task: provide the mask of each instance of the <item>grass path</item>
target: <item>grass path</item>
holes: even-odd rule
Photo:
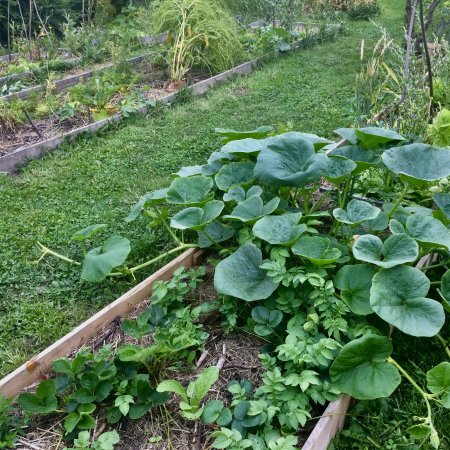
[[[360,42],[364,38],[368,50],[378,38],[379,31],[369,22],[348,23],[346,34],[334,42],[314,47],[267,63],[264,67],[250,75],[215,89],[205,97],[168,109],[156,111],[153,116],[132,118],[117,129],[57,150],[45,158],[29,164],[19,176],[0,176],[0,339],[0,377],[43,348],[129,288],[125,282],[108,282],[98,286],[79,282],[79,271],[51,259],[38,265],[34,262],[38,256],[35,245],[38,240],[69,255],[76,255],[75,248],[69,241],[72,234],[78,229],[94,223],[108,223],[108,232],[122,234],[141,246],[140,254],[133,254],[135,260],[143,259],[145,254],[158,252],[164,245],[163,240],[151,234],[140,220],[130,226],[123,221],[130,207],[142,193],[167,185],[171,174],[181,166],[200,163],[219,143],[213,132],[215,127],[249,129],[268,124],[291,123],[296,130],[328,135],[332,129],[352,124],[351,104],[354,79],[360,67]],[[402,32],[403,0],[383,0],[385,7],[382,15],[375,20],[397,34]]]

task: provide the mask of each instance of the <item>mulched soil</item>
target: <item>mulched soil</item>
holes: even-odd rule
[[[71,118],[61,122],[56,115],[40,119],[32,119],[33,125],[28,122],[17,124],[12,124],[6,123],[0,115],[0,156],[3,156],[21,148],[27,146],[58,136],[75,129],[89,124],[95,122],[87,107]],[[167,84],[167,80],[168,76],[167,72],[144,61],[133,66],[133,73],[137,78],[136,83],[132,86],[128,92],[141,91],[147,100],[158,100],[174,91],[173,86]],[[117,106],[127,93],[119,92],[112,96],[109,102],[111,116],[119,112]],[[199,75],[194,75],[189,79],[189,83],[194,83],[206,77]]]

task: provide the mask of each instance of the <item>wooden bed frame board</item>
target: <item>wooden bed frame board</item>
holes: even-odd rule
[[[197,265],[203,253],[197,249],[189,249],[159,270],[134,287],[116,300],[104,308],[46,349],[11,373],[0,381],[0,395],[7,397],[14,397],[38,380],[51,370],[53,361],[58,358],[66,356],[72,351],[81,346],[94,337],[107,325],[111,323],[118,317],[122,317],[128,313],[138,304],[150,296],[154,281],[169,280],[172,276],[175,270],[182,266],[187,268]]]

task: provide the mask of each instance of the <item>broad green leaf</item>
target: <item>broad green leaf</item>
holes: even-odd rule
[[[231,162],[221,168],[214,178],[217,186],[220,190],[224,191],[228,191],[231,187],[249,183],[254,179],[254,170],[255,164],[250,162]]]
[[[214,284],[215,288],[219,294],[228,295],[248,301],[262,300],[269,297],[276,289],[279,286],[260,267],[263,263],[261,250],[253,245],[244,245],[231,255],[219,263],[216,268],[214,276]]]
[[[210,192],[213,186],[213,182],[212,178],[201,176],[194,176],[190,177],[183,177],[177,178],[173,181],[168,189],[166,198],[169,203],[185,205],[186,206],[200,206],[208,201]]]
[[[372,266],[361,264],[356,265],[348,265],[341,268],[336,275],[334,282],[336,288],[338,288],[341,292],[341,297],[349,306],[353,313],[361,315],[365,315],[373,313],[373,311],[370,305],[370,289],[372,284],[372,280],[377,271]]]
[[[80,420],[80,415],[75,412],[71,412],[66,418],[64,422],[64,429],[69,433],[70,433],[75,429],[77,425]]]
[[[430,282],[424,273],[417,268],[406,266],[398,266],[390,269],[382,270],[374,276],[370,293],[370,303],[373,311],[383,319],[405,333],[414,336],[430,337],[436,335],[442,327],[445,321],[445,314],[442,306],[439,302],[425,297],[430,289]]]
[[[165,380],[158,385],[156,389],[159,392],[171,392],[177,394],[186,402],[188,402],[188,398],[187,395],[186,390],[181,383],[175,380]]]
[[[327,166],[323,173],[323,176],[332,182],[337,183],[345,179],[357,168],[357,164],[352,160],[342,156],[336,155],[329,155],[328,158]]]
[[[333,209],[333,215],[337,221],[347,224],[354,225],[360,224],[365,221],[375,219],[382,211],[378,208],[365,201],[358,200],[354,199],[349,202],[347,206],[346,210],[339,208]]]
[[[326,169],[328,164],[328,158],[323,154],[316,154],[312,143],[308,140],[300,136],[296,133],[285,133],[284,135],[280,135],[277,140],[272,141],[258,156],[254,174],[265,184],[272,186],[286,186],[301,187],[311,182],[317,181]]]
[[[209,239],[212,238],[215,242],[219,243],[227,240],[234,236],[235,232],[233,228],[222,224],[218,222],[214,222],[209,224],[205,227],[203,231],[198,231],[198,244],[200,248],[205,248],[210,247],[215,244]],[[206,236],[205,232],[206,232],[209,237]]]
[[[363,222],[361,225],[365,228],[376,231],[383,231],[387,229],[388,228],[389,220],[387,213],[386,213],[382,211],[375,219],[368,220]]]
[[[445,216],[447,220],[450,220],[450,193],[437,193],[433,195],[433,199],[438,207],[442,211]]]
[[[106,227],[106,224],[94,224],[78,231],[73,235],[71,239],[75,241],[85,241],[92,238],[102,230]]]
[[[113,450],[115,444],[119,443],[120,439],[120,437],[117,431],[113,430],[113,431],[103,433],[98,437],[97,442],[100,446],[99,450]]]
[[[353,128],[341,128],[334,130],[334,132],[352,144],[356,144],[357,142],[356,130]]]
[[[446,249],[450,249],[450,232],[439,220],[424,214],[416,213],[407,218],[405,230],[407,234],[417,241],[423,246],[424,245],[434,247],[445,247]]]
[[[250,155],[255,155],[259,153],[267,144],[267,140],[274,138],[261,139],[247,138],[243,138],[245,139],[231,141],[222,147],[221,152],[236,155],[241,155],[245,156]]]
[[[274,131],[273,126],[263,126],[254,130],[248,131],[237,131],[228,129],[216,128],[215,131],[217,134],[221,135],[224,143],[226,143],[235,140],[241,140],[247,138],[251,138],[258,139],[266,137]]]
[[[29,393],[23,393],[18,396],[18,402],[23,410],[31,414],[47,414],[56,410],[57,409],[56,386],[54,380],[46,380],[41,382],[37,388],[35,394]]]
[[[105,279],[114,267],[117,267],[124,263],[131,250],[130,241],[127,239],[120,236],[112,236],[104,242],[102,246],[90,250],[86,255],[83,263],[81,275],[81,279],[91,282],[99,282]]]
[[[333,144],[334,142],[314,134],[309,133],[297,132],[295,134],[308,140],[312,143],[316,152],[320,150],[324,147],[330,144]]]
[[[441,286],[439,290],[438,291],[441,296],[443,300],[443,305],[446,311],[450,313],[450,270],[447,270],[441,279]]]
[[[305,224],[300,225],[298,224],[302,215],[301,213],[289,213],[279,216],[267,216],[260,219],[254,224],[252,231],[255,236],[274,245],[292,245],[307,228]]]
[[[405,138],[393,130],[375,127],[366,127],[355,130],[355,133],[359,141],[364,148],[371,148],[386,144],[390,142],[398,142],[405,141]]]
[[[163,203],[166,199],[168,188],[162,189],[151,192],[141,197],[138,201],[132,208],[129,214],[125,220],[127,222],[134,221],[145,207],[150,205]]]
[[[350,342],[343,347],[330,368],[330,375],[335,386],[341,391],[361,400],[368,400],[390,396],[401,382],[401,377],[396,367],[386,361],[391,354],[393,349],[390,340],[386,337],[369,334]]]
[[[292,252],[295,254],[305,258],[314,264],[319,266],[322,265],[327,265],[337,261],[341,257],[342,253],[338,248],[334,247],[328,238],[312,236],[304,236],[297,240],[295,244],[292,247]]]
[[[450,176],[450,153],[448,149],[436,148],[429,145],[417,143],[389,149],[383,153],[382,158],[385,165],[393,172],[399,175],[402,179],[410,184],[416,184],[425,181],[435,181]]]
[[[224,194],[223,199],[225,202],[234,201],[237,203],[241,203],[245,200],[255,196],[260,196],[263,192],[260,186],[255,185],[250,187],[247,193],[241,186],[231,188],[228,192]]]
[[[233,210],[230,215],[224,215],[223,220],[241,221],[245,223],[253,223],[262,217],[270,214],[276,210],[281,200],[277,197],[274,198],[265,205],[261,197],[257,196],[253,196],[238,204]]]
[[[350,146],[345,146],[334,149],[329,153],[329,156],[339,156],[347,158],[353,161],[356,165],[356,171],[359,172],[363,171],[380,163],[381,161],[381,156],[379,152],[372,150],[364,149],[358,146],[354,145],[348,145]]]
[[[438,393],[441,401],[444,407],[450,409],[450,362],[443,362],[438,365],[427,372],[427,386],[431,393],[435,394]]]
[[[419,250],[417,243],[411,237],[401,234],[389,236],[384,243],[377,236],[371,235],[364,235],[359,237],[354,244],[352,250],[355,258],[359,260],[375,264],[383,268],[390,268],[402,264],[415,261],[418,258]]]
[[[177,176],[182,177],[188,177],[198,175],[202,175],[202,172],[203,166],[197,165],[192,166],[182,167],[176,174]]]
[[[208,201],[203,207],[189,207],[175,214],[172,218],[170,224],[172,228],[180,229],[184,230],[185,229],[201,230],[206,227],[206,225],[210,223],[220,215],[224,207],[224,202],[217,200]]]
[[[202,423],[207,425],[212,423],[216,421],[219,417],[224,408],[223,402],[219,400],[211,400],[205,404],[201,418]]]
[[[205,397],[213,385],[219,378],[219,370],[216,366],[212,366],[203,370],[199,376],[194,381],[190,382],[186,390],[188,398],[190,399],[191,405],[199,406],[204,397]]]

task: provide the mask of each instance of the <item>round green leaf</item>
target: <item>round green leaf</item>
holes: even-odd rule
[[[209,193],[213,186],[213,182],[212,178],[201,176],[194,176],[190,177],[182,177],[174,179],[167,192],[167,201],[170,203],[179,204],[189,206],[198,206],[204,204],[209,198]]]
[[[280,198],[276,197],[264,205],[263,200],[258,196],[253,196],[238,204],[233,210],[230,215],[224,215],[222,218],[234,221],[241,221],[245,223],[253,223],[262,217],[270,214],[277,209],[280,202]]]
[[[182,167],[176,174],[177,176],[182,177],[188,177],[198,175],[202,175],[202,172],[203,166],[197,165],[192,166]]]
[[[235,155],[255,155],[259,153],[266,145],[267,140],[272,138],[263,139],[245,138],[246,139],[234,140],[228,143],[222,147],[221,152],[225,153],[229,153]]]
[[[324,177],[336,183],[345,179],[357,168],[357,164],[352,160],[342,156],[336,155],[328,155],[328,163],[326,168],[323,174]]]
[[[353,253],[355,258],[359,260],[375,264],[383,268],[390,268],[402,264],[415,261],[418,257],[419,249],[417,244],[413,239],[408,236],[399,234],[388,237],[384,243],[378,237],[371,235],[364,235],[359,237],[353,246]]]
[[[373,278],[377,271],[371,266],[362,264],[356,265],[348,265],[341,268],[336,275],[334,282],[336,288],[338,288],[341,292],[341,297],[349,306],[353,313],[361,315],[365,315],[373,313],[373,311],[370,305],[370,290]]]
[[[141,197],[131,210],[130,213],[125,220],[126,222],[130,222],[135,220],[143,209],[147,206],[157,204],[163,203],[166,199],[168,189],[165,188],[148,193]]]
[[[445,274],[442,276],[441,281],[441,286],[439,290],[439,294],[440,294],[443,300],[443,305],[446,311],[450,313],[450,270],[447,270]]]
[[[357,140],[356,131],[354,128],[340,128],[335,130],[334,131],[334,132],[344,139],[353,144],[356,144]]]
[[[342,253],[339,249],[332,245],[331,241],[328,238],[312,236],[304,236],[297,240],[297,242],[293,245],[292,250],[294,254],[304,257],[316,265],[327,265],[336,261],[341,257]]]
[[[92,238],[102,230],[106,227],[106,224],[94,224],[78,231],[73,235],[71,239],[75,241],[85,241]]]
[[[214,422],[219,418],[220,414],[224,408],[223,402],[219,400],[211,400],[205,404],[204,408],[202,413],[201,420],[203,424],[210,424]]]
[[[273,127],[269,126],[262,126],[254,130],[248,131],[237,131],[228,129],[216,128],[215,131],[217,134],[221,135],[224,142],[227,142],[235,140],[241,140],[245,138],[252,138],[259,139],[265,137],[274,131]]]
[[[376,127],[366,127],[355,130],[355,133],[362,146],[365,148],[371,148],[386,144],[390,142],[398,142],[405,141],[405,138],[393,130],[380,128]]]
[[[436,204],[442,212],[447,220],[450,220],[450,193],[437,193],[433,195],[433,200],[434,200]]]
[[[380,271],[374,276],[370,293],[370,303],[373,311],[383,319],[405,333],[414,336],[421,336],[430,337],[436,335],[442,327],[445,321],[445,314],[442,306],[439,302],[425,297],[430,289],[430,282],[424,273],[417,268],[406,266],[400,266]]]
[[[274,245],[292,245],[299,236],[306,231],[307,226],[303,224],[298,226],[302,213],[289,213],[279,216],[267,216],[260,219],[253,225],[253,234],[257,237]]]
[[[450,176],[450,152],[446,149],[437,148],[424,144],[413,144],[389,149],[383,153],[382,158],[385,165],[393,172],[399,175],[405,181],[411,184],[416,184],[421,181],[434,181]]]
[[[205,204],[202,208],[196,207],[190,207],[183,210],[174,215],[170,223],[171,227],[182,230],[187,229],[200,230],[210,223],[220,215],[224,207],[224,203],[218,200],[214,200]]]
[[[225,241],[231,238],[235,233],[234,229],[229,226],[224,225],[218,222],[214,222],[207,225],[204,229],[205,232],[201,231],[198,232],[198,244],[200,248],[205,248],[210,247],[215,244],[210,240],[213,239],[217,243]],[[205,231],[207,234],[206,236]]]
[[[33,414],[47,414],[56,410],[57,409],[56,386],[54,380],[49,379],[41,382],[37,388],[35,394],[29,393],[23,393],[18,396],[18,402],[22,409],[27,412]]]
[[[378,164],[381,162],[381,157],[379,152],[362,148],[356,145],[348,145],[350,146],[345,146],[334,149],[329,153],[329,156],[339,156],[347,158],[353,161],[356,165],[356,171],[359,172],[366,170],[369,168]]]
[[[317,181],[328,166],[328,159],[326,155],[315,153],[313,144],[308,140],[300,136],[296,133],[285,133],[269,144],[261,152],[258,157],[255,169],[255,175],[265,184],[273,186],[286,186],[301,187],[311,182]]]
[[[309,133],[297,132],[295,134],[308,140],[312,143],[316,152],[320,150],[324,147],[330,144],[333,144],[334,142],[314,134]]]
[[[241,247],[234,253],[219,263],[216,268],[214,278],[214,286],[218,293],[235,297],[248,301],[262,300],[269,297],[275,291],[278,286],[267,274],[264,270],[259,268],[263,263],[261,250],[253,245],[246,245]]]
[[[120,236],[112,236],[104,242],[102,246],[90,250],[86,255],[82,266],[81,279],[92,282],[99,282],[106,278],[113,268],[121,265],[126,259],[131,250],[130,241],[127,239]]]
[[[231,187],[239,185],[248,183],[254,179],[254,163],[248,162],[232,162],[228,164],[223,166],[215,176],[215,181],[219,189],[223,191],[228,191]]]
[[[445,408],[450,408],[450,362],[443,362],[427,372],[427,386],[431,393],[440,393],[440,398],[442,403]]]
[[[446,249],[450,249],[450,231],[438,220],[430,216],[418,213],[410,216],[406,222],[406,233],[421,244],[421,245],[445,247]]]
[[[392,345],[388,338],[382,336],[372,335],[366,335],[350,342],[343,347],[330,368],[330,375],[335,386],[343,392],[361,400],[368,400],[390,396],[401,382],[401,377],[396,367],[386,361],[392,352]]]
[[[333,216],[340,222],[347,224],[354,225],[359,224],[367,220],[371,220],[376,218],[382,211],[378,208],[365,201],[358,200],[354,199],[349,202],[346,210],[339,208],[333,209]]]

